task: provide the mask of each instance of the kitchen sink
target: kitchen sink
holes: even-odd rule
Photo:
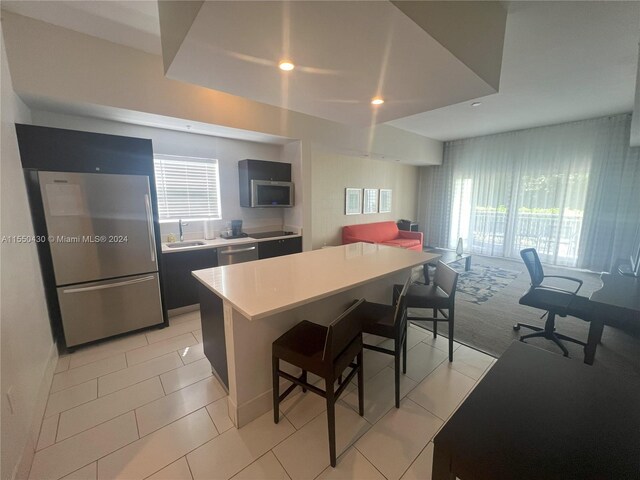
[[[184,242],[180,242],[166,243],[167,247],[172,248],[176,248],[189,247],[206,245],[206,243],[201,241],[182,241]]]

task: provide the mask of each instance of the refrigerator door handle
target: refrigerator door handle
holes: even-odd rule
[[[150,247],[151,261],[155,263],[156,247],[155,243],[154,232],[153,217],[151,211],[151,207],[149,194],[145,194],[145,206],[147,215],[148,229]]]
[[[86,292],[99,290],[113,288],[135,284],[153,280],[156,278],[152,275],[150,275],[141,278],[119,282],[106,284],[102,285],[98,285],[87,287],[76,288],[68,289],[63,289],[62,292],[66,294]]]

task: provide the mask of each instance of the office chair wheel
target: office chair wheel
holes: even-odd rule
[[[515,331],[519,331],[521,327],[520,326],[519,324],[515,324],[513,327],[514,332]]]

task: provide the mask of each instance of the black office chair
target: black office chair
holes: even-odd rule
[[[583,283],[581,279],[571,277],[545,274],[537,252],[534,248],[523,249],[520,253],[531,278],[531,285],[528,291],[520,298],[519,303],[525,305],[544,310],[547,317],[544,328],[523,323],[516,323],[512,329],[519,331],[522,326],[535,331],[534,333],[521,336],[520,342],[530,338],[541,337],[551,340],[559,346],[565,357],[568,357],[568,350],[560,340],[564,340],[584,346],[586,346],[585,342],[555,332],[555,319],[556,315],[563,317],[570,315],[584,318],[584,297],[576,296]],[[546,278],[558,278],[577,283],[578,287],[574,290],[566,290],[551,286],[541,285]]]
[[[363,416],[364,412],[362,330],[359,313],[355,313],[359,306],[364,303],[363,299],[356,302],[327,327],[304,320],[293,327],[272,343],[272,367],[274,423],[279,423],[279,404],[299,385],[303,392],[310,391],[326,398],[330,457],[330,465],[336,467],[336,446],[335,403],[356,374],[359,404],[359,415]],[[302,375],[296,377],[280,369],[280,359],[302,369]],[[308,382],[307,377],[309,371],[325,380],[325,391]],[[279,391],[279,377],[287,379],[292,383],[281,395]],[[343,372],[349,368],[349,374],[343,380]],[[334,387],[338,379],[338,389]]]

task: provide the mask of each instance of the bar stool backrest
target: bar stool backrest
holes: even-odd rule
[[[352,314],[357,307],[364,302],[364,299],[360,299],[344,312],[329,325],[327,332],[323,354],[322,362],[331,362],[337,358],[362,332],[361,320],[359,316]]]
[[[457,284],[459,274],[452,268],[443,262],[442,261],[438,261],[434,278],[434,284],[440,288],[448,295],[450,300],[454,300]]]
[[[404,332],[407,316],[406,301],[406,297],[408,289],[412,282],[412,277],[410,276],[406,281],[400,294],[397,300],[395,313],[394,316],[394,322],[395,338],[400,338],[400,332]]]

